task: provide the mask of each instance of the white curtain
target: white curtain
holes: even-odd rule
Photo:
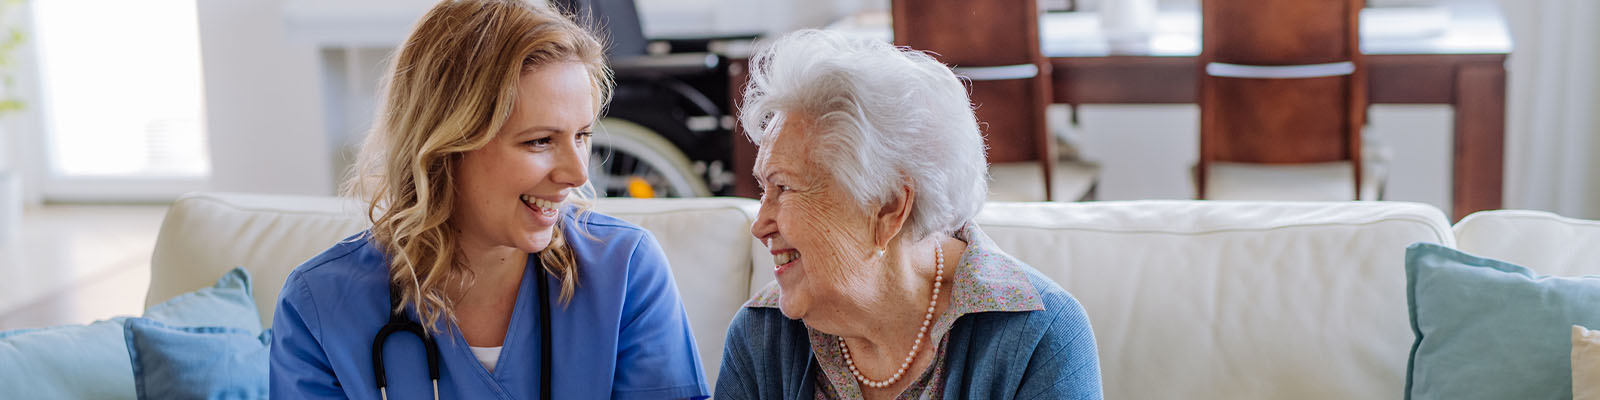
[[[1506,17],[1515,45],[1508,67],[1508,121],[1507,132],[1505,208],[1546,210],[1570,217],[1600,219],[1600,25],[1600,2],[1589,0],[1499,0]]]

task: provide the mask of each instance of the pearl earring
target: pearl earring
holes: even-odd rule
[[[877,257],[883,257],[885,254],[885,249],[881,248],[877,248],[876,253]]]

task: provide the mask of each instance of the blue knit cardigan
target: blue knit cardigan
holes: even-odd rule
[[[947,399],[1099,399],[1103,397],[1095,339],[1085,311],[1069,293],[1031,267],[1021,265],[1045,306],[1044,310],[1019,312],[986,312],[963,315],[948,332],[943,397]],[[774,399],[813,400],[820,367],[811,351],[807,329],[801,321],[788,319],[778,309],[743,307],[734,318],[727,333],[723,358],[714,396],[718,399]]]

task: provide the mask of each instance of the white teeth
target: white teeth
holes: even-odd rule
[[[800,259],[800,254],[796,251],[789,251],[774,255],[774,258],[776,265],[784,265],[796,260]]]
[[[529,204],[540,210],[542,212],[548,213],[555,210],[557,207],[557,203],[527,195],[521,195],[520,198],[522,202]]]

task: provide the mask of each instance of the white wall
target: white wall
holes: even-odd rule
[[[703,35],[709,33],[731,34],[736,33],[763,33],[771,35],[808,27],[821,27],[843,16],[862,11],[886,11],[889,7],[889,0],[635,0],[646,36],[654,37]]]
[[[321,107],[317,52],[311,42],[296,39],[284,31],[283,0],[260,0],[256,1],[198,1],[198,11],[206,105],[206,125],[209,136],[212,165],[210,190],[322,195],[333,194],[335,185]]]
[[[312,1],[306,0],[265,0],[244,2],[198,1],[198,11],[212,169],[209,190],[306,194],[332,194],[348,161],[340,151],[348,150],[370,123],[373,101],[348,98],[374,92],[373,82],[352,82],[345,78],[368,78],[386,53],[377,49],[400,41],[414,18],[428,7],[423,0],[384,2],[369,0]],[[830,13],[846,13],[869,7],[886,8],[887,0],[841,0],[813,4],[802,0],[639,0],[641,13],[670,14],[668,19],[645,20],[647,30],[664,35],[684,33],[729,33],[818,26],[834,19]],[[329,44],[340,51],[325,51]]]
[[[1369,126],[1364,133],[1394,150],[1385,196],[1386,200],[1423,202],[1449,212],[1451,204],[1453,131],[1453,112],[1448,105],[1374,105],[1369,110]]]
[[[370,124],[373,101],[350,98],[375,92],[374,82],[353,82],[373,76],[386,53],[382,48],[399,42],[414,19],[426,9],[431,0],[384,1],[368,0],[313,1],[309,0],[266,0],[245,2],[199,1],[198,10],[212,168],[209,190],[306,194],[333,194],[348,159],[344,154]],[[695,33],[727,33],[820,26],[835,18],[830,14],[847,13],[868,7],[887,7],[887,0],[840,0],[814,4],[803,0],[639,0],[641,13],[669,15],[666,22],[646,20],[646,28],[656,34]]]
[[[17,196],[0,199],[0,203],[18,200],[22,206],[32,207],[42,203],[41,183],[45,174],[43,163],[34,160],[47,150],[42,133],[44,113],[41,109],[43,101],[37,79],[29,79],[38,76],[38,51],[35,38],[30,34],[14,52],[14,70],[7,71],[14,79],[13,84],[4,89],[10,94],[18,96],[24,103],[23,110],[0,118],[0,162],[0,169],[21,177],[20,194],[3,193],[8,189],[0,189],[0,196]],[[32,4],[24,1],[20,6],[11,8],[10,22],[28,32],[32,33]]]
[[[283,0],[245,2],[200,2],[199,10],[213,166],[212,190],[322,194],[331,193],[336,181],[335,142],[348,142],[352,132],[328,132],[332,129],[357,130],[370,118],[370,108],[326,103],[321,97],[327,85],[346,86],[351,82],[321,82],[318,69],[325,68],[314,43],[299,32],[285,32]],[[1193,105],[1114,105],[1081,107],[1076,133],[1084,139],[1084,157],[1102,164],[1099,198],[1103,200],[1192,198],[1193,190],[1187,172],[1197,153],[1197,112]],[[1368,134],[1388,144],[1395,152],[1386,199],[1416,201],[1444,208],[1449,206],[1451,113],[1446,106],[1401,106],[1381,105],[1372,107]],[[660,34],[686,29],[696,21],[712,25],[713,30],[737,30],[723,14],[707,14],[712,6],[727,0],[639,0],[640,13],[647,14],[646,29]],[[870,0],[855,4],[842,0],[817,6],[839,10],[875,8],[886,2]],[[678,13],[676,25],[653,24],[648,18],[663,8]],[[755,2],[769,6],[789,4],[795,0],[767,0]],[[373,57],[369,54],[356,66],[367,67]],[[789,21],[778,25],[803,25],[809,22]]]
[[[1594,25],[1600,18],[1600,5],[1591,1],[1552,0],[1499,0],[1517,47],[1508,61],[1508,96],[1506,174],[1505,207],[1547,210],[1571,217],[1600,219],[1600,159],[1593,155],[1600,152],[1600,79],[1595,71],[1600,68],[1600,29]]]

